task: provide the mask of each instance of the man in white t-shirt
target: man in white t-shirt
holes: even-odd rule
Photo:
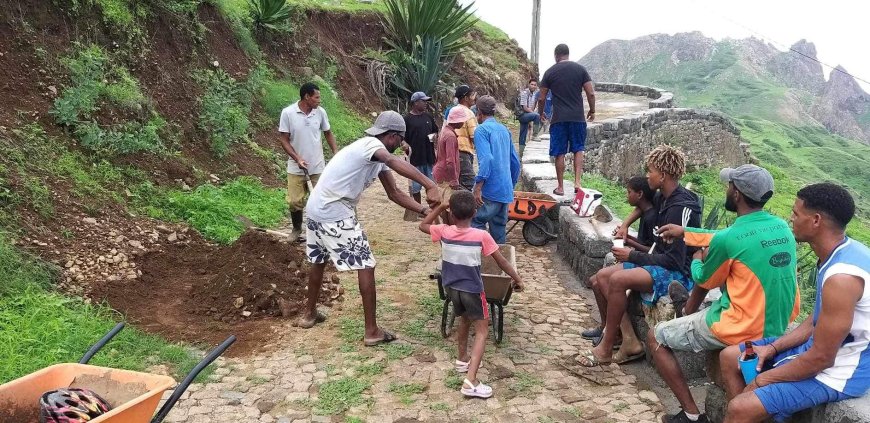
[[[362,297],[365,322],[364,342],[367,347],[394,341],[395,335],[378,327],[376,321],[375,260],[366,236],[356,216],[355,208],[364,190],[376,179],[380,180],[390,200],[403,207],[425,216],[432,211],[430,207],[439,204],[441,196],[437,185],[409,163],[392,154],[404,139],[406,127],[403,117],[394,111],[385,111],[379,115],[373,126],[365,131],[367,136],[358,140],[339,151],[325,168],[304,209],[307,215],[306,254],[312,264],[309,274],[308,297],[305,309],[297,322],[298,327],[309,328],[326,318],[316,310],[316,306],[327,261],[331,261],[339,271],[357,270],[360,292]],[[396,182],[390,169],[426,187],[426,199],[429,206],[420,205],[408,194],[397,188]]]
[[[288,203],[293,230],[291,237],[303,242],[302,231],[303,210],[309,194],[304,173],[309,173],[312,184],[316,184],[325,166],[325,162],[321,137],[321,132],[325,133],[327,141],[334,156],[337,151],[335,138],[332,133],[326,111],[320,106],[321,98],[319,87],[311,82],[302,85],[300,89],[300,100],[282,110],[279,125],[279,131],[282,147],[289,157],[287,164],[287,188],[286,199]]]

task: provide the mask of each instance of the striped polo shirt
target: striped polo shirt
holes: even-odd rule
[[[440,242],[442,247],[442,285],[460,291],[475,293],[482,293],[484,289],[481,273],[482,257],[491,255],[498,250],[498,245],[488,232],[473,228],[459,228],[453,225],[442,225],[430,225],[430,233],[433,242]]]
[[[813,318],[813,327],[817,323],[822,307],[822,291],[827,280],[834,275],[843,274],[854,276],[864,280],[864,292],[855,307],[853,321],[849,332],[838,351],[833,365],[816,375],[816,379],[834,390],[856,397],[864,395],[870,387],[870,318],[870,268],[870,248],[863,244],[847,237],[818,269],[817,285]],[[806,343],[812,346],[813,336]]]
[[[790,228],[784,220],[765,211],[758,211],[738,217],[730,227],[717,231],[689,228],[685,229],[685,245],[699,247],[710,246],[705,261],[693,260],[691,264],[691,278],[704,289],[721,288],[722,296],[712,304],[706,315],[706,321],[712,333],[722,342],[729,345],[739,344],[744,341],[782,335],[799,312],[800,299],[796,275],[796,242]]]

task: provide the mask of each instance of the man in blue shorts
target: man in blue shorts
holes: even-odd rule
[[[807,242],[818,257],[815,301],[813,314],[794,330],[780,337],[767,338],[753,342],[761,373],[746,387],[738,362],[743,345],[730,346],[720,353],[721,369],[729,401],[725,422],[761,422],[770,417],[782,422],[797,411],[818,405],[864,395],[870,387],[870,309],[870,248],[846,236],[845,229],[855,212],[854,200],[845,188],[831,183],[809,185],[799,191],[792,210],[791,221],[795,239],[799,242]]]
[[[538,102],[538,114],[542,115],[549,92],[552,92],[553,113],[550,125],[550,148],[549,155],[555,158],[558,187],[552,192],[557,195],[564,195],[563,176],[565,169],[565,155],[570,151],[573,155],[575,193],[581,186],[586,133],[586,121],[594,121],[595,109],[595,96],[593,83],[586,69],[578,63],[569,60],[569,47],[560,43],[555,49],[555,64],[546,71],[541,81]],[[585,117],[582,91],[585,91],[589,104],[589,110]]]

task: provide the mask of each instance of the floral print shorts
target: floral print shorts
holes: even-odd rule
[[[306,252],[310,263],[317,264],[324,264],[330,259],[338,271],[359,270],[375,267],[376,262],[365,234],[356,217],[351,217],[340,221],[324,223],[308,219],[307,223],[306,244]]]

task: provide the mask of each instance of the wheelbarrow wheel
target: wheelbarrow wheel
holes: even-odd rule
[[[492,330],[493,339],[496,344],[500,344],[503,338],[503,309],[502,304],[490,303],[490,314]]]
[[[447,338],[452,334],[452,330],[455,320],[455,316],[453,308],[449,299],[444,301],[442,312],[441,327],[440,326],[442,337]]]
[[[534,219],[525,222],[522,231],[523,236],[526,242],[534,246],[544,246],[549,242],[551,238],[550,234],[555,233],[554,223],[544,215],[540,215]]]

